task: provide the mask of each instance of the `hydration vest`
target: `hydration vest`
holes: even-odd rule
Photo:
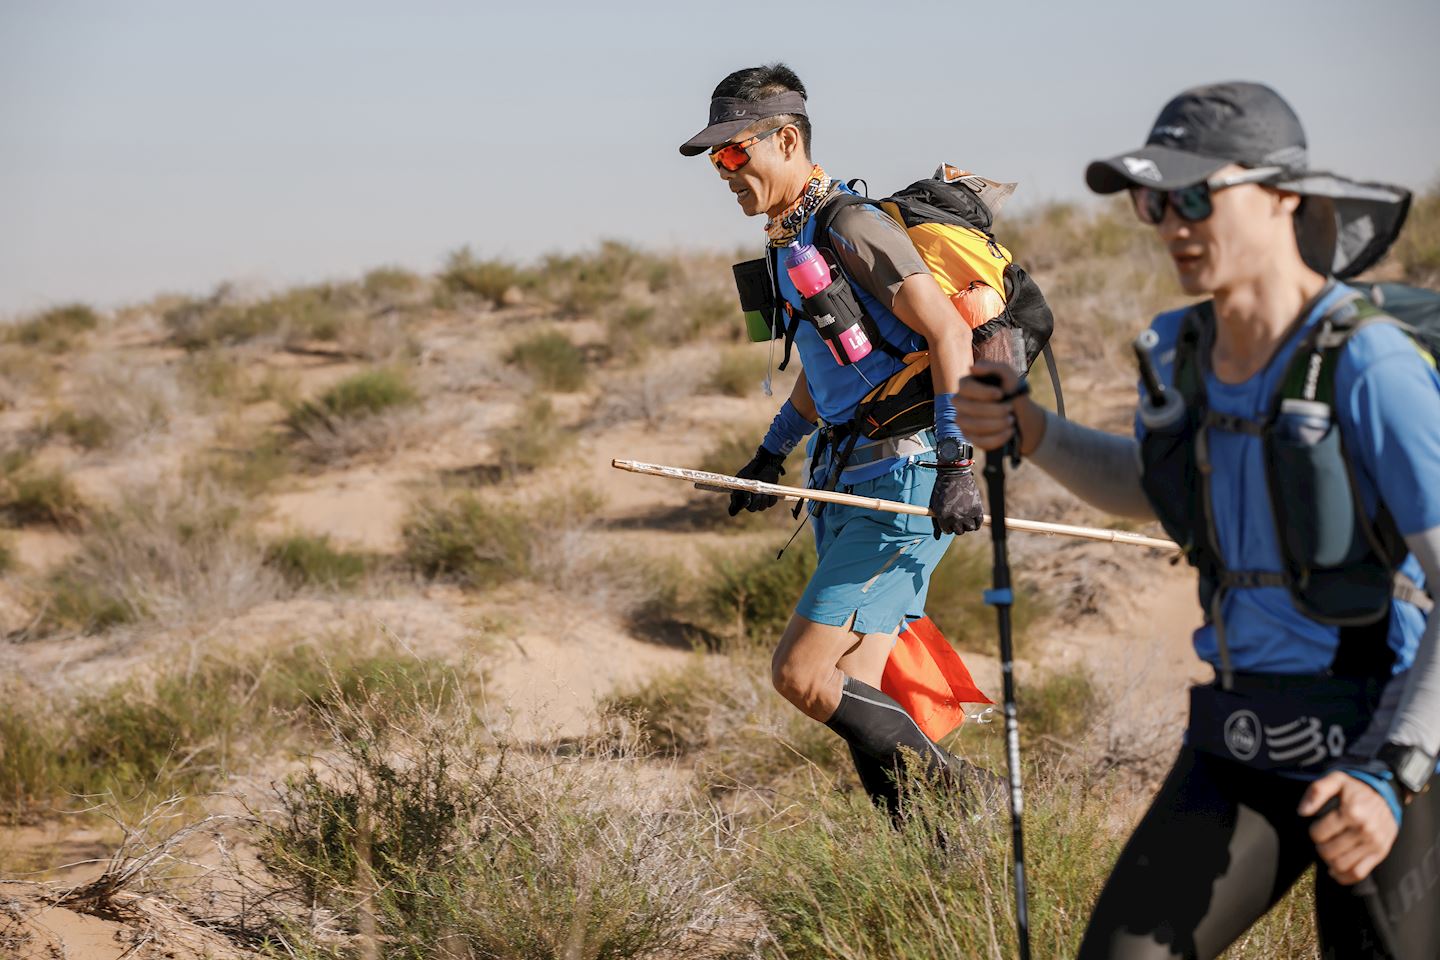
[[[1147,430],[1141,444],[1142,486],[1161,523],[1199,573],[1200,604],[1216,630],[1222,674],[1229,674],[1229,654],[1225,644],[1221,605],[1229,589],[1284,586],[1299,612],[1320,623],[1340,626],[1340,645],[1330,672],[1340,675],[1385,675],[1393,665],[1394,655],[1387,641],[1392,598],[1408,601],[1429,612],[1431,598],[1398,568],[1409,552],[1383,500],[1373,521],[1366,513],[1335,411],[1335,372],[1348,339],[1369,323],[1392,323],[1408,333],[1433,365],[1429,333],[1397,320],[1356,292],[1342,298],[1302,337],[1263,416],[1255,421],[1219,413],[1207,407],[1205,381],[1216,326],[1212,302],[1191,308],[1182,320],[1175,347],[1173,383],[1185,410],[1172,424]],[[1261,440],[1270,505],[1283,571],[1229,569],[1224,563],[1212,510],[1209,434],[1214,430],[1251,435]],[[1432,312],[1440,297],[1425,291],[1414,291]],[[1297,408],[1310,416],[1308,428],[1293,430]]]

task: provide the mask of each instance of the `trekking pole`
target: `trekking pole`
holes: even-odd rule
[[[991,513],[990,527],[993,552],[993,589],[984,592],[983,601],[996,609],[998,625],[1010,797],[1017,935],[1020,960],[1030,960],[1029,921],[1023,846],[1023,800],[1019,745],[1018,720],[1013,672],[1013,652],[1011,614],[1013,599],[1006,538],[1005,461],[1007,457],[1019,464],[1018,438],[1014,438],[1002,448],[986,452],[984,472]],[[976,377],[997,387],[1002,385],[997,377]]]

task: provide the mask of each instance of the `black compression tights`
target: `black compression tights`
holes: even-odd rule
[[[1205,960],[1216,957],[1284,895],[1317,856],[1308,835],[1308,822],[1294,813],[1308,784],[1257,771],[1184,748],[1154,802],[1125,847],[1096,904],[1079,954],[1080,960]],[[1369,915],[1356,892],[1333,881],[1321,865],[1316,874],[1316,909],[1323,958],[1366,958],[1387,956],[1375,946]]]

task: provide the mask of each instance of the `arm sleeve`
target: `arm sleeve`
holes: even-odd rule
[[[902,283],[908,276],[929,271],[906,231],[876,206],[856,204],[844,208],[836,214],[830,230],[831,243],[845,273],[890,310]]]
[[[1154,520],[1155,515],[1141,487],[1138,442],[1132,437],[1112,434],[1079,425],[1046,410],[1044,437],[1029,458],[1084,501],[1097,508],[1113,514],[1137,519]]]
[[[1433,755],[1440,752],[1440,613],[1432,612],[1428,618],[1411,667],[1387,685],[1371,726],[1356,744],[1353,752],[1363,757],[1373,757],[1383,744],[1388,741],[1421,748]],[[1428,584],[1440,583],[1440,526],[1405,536],[1405,542],[1420,563]]]

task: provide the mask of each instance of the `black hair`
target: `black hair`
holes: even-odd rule
[[[731,73],[719,83],[712,94],[712,99],[721,97],[734,98],[750,102],[756,102],[788,92],[798,93],[804,99],[808,99],[806,88],[794,71],[784,64],[777,62],[756,67],[746,68]],[[778,125],[794,124],[800,133],[803,147],[807,158],[811,155],[812,129],[807,117],[790,114],[772,118]]]

